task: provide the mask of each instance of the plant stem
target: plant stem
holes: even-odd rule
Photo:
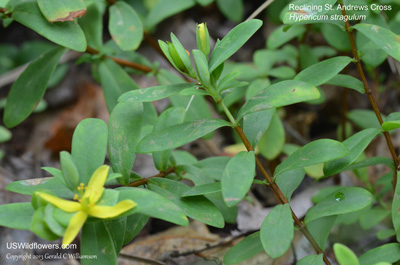
[[[158,177],[161,178],[165,177],[174,172],[175,172],[176,167],[171,167],[164,171],[160,171],[160,173],[149,177],[134,181],[128,184],[129,187],[136,187],[147,184],[149,180],[149,179]]]
[[[365,92],[367,95],[374,112],[381,126],[383,124],[383,120],[380,112],[376,102],[373,96],[370,88],[364,73],[362,65],[360,59],[358,55],[356,46],[353,33],[350,30],[350,25],[349,21],[345,21],[345,26],[351,45],[352,49],[352,53],[356,61],[356,66],[362,82],[364,86]],[[393,160],[396,169],[399,165],[399,160],[397,155],[392,141],[388,132],[383,132],[385,138]],[[392,181],[393,189],[395,189],[397,181],[397,175],[394,173]],[[345,8],[341,10],[343,16],[347,16]],[[339,3],[342,3],[342,0],[340,0]]]
[[[132,68],[143,72],[148,73],[153,71],[153,69],[147,66],[137,63],[111,56],[105,55],[104,57],[112,60],[120,65]],[[87,46],[87,48],[85,52],[91,54],[99,54],[99,51],[98,51],[93,48],[89,46]]]
[[[323,261],[328,265],[332,265],[329,261],[326,256],[308,230],[299,219],[294,212],[290,206],[293,220],[296,224],[300,230],[310,243],[314,249],[318,254],[323,254]],[[255,156],[257,166],[266,180],[269,186],[272,190],[281,203],[284,204],[288,203],[286,198],[280,189],[277,185],[269,175],[256,155]],[[254,151],[253,147],[250,143],[248,139],[240,125],[235,125],[234,129],[242,141],[248,151]],[[229,119],[234,125],[236,122],[229,110],[226,107],[222,99],[217,102],[220,105]]]

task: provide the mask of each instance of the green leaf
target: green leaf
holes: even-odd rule
[[[181,146],[197,139],[212,132],[221,127],[230,126],[230,123],[223,120],[209,119],[205,119],[201,120],[189,122],[169,127],[164,130],[157,131],[153,132],[145,137],[138,145],[136,151],[139,153],[148,153],[157,151],[161,151],[169,149],[173,149]]]
[[[244,151],[235,155],[228,163],[225,169],[221,180],[221,184],[222,192],[225,204],[229,207],[235,206],[237,204],[245,197],[251,186],[255,173],[255,158],[254,151],[250,152]]]
[[[98,67],[101,83],[103,89],[106,102],[108,110],[111,113],[118,101],[118,98],[123,94],[129,91],[139,89],[140,87],[136,83],[118,64],[113,61],[109,59],[105,59],[99,63]]]
[[[336,219],[337,221],[337,217],[338,216],[334,215],[332,216],[328,216],[319,218],[315,220],[314,220],[307,224],[307,228],[312,236],[315,240],[319,247],[324,251],[326,247],[327,240],[330,234],[331,229],[335,224]]]
[[[304,169],[300,168],[298,169],[290,170],[278,175],[275,179],[275,181],[278,186],[288,201],[290,201],[291,197],[293,193],[301,183],[305,176],[305,172]]]
[[[374,227],[390,215],[390,210],[389,210],[376,207],[374,208],[368,209],[367,211],[362,213],[360,217],[360,223],[361,227],[365,230],[370,229]]]
[[[272,117],[270,125],[265,133],[261,138],[258,144],[259,150],[262,156],[269,160],[276,158],[281,152],[283,148],[285,141],[285,131],[282,122],[277,113],[275,113]],[[246,117],[250,115],[244,116]],[[260,112],[255,112],[258,113]]]
[[[54,216],[54,211],[56,207],[49,203],[49,204],[46,205],[44,209],[44,219],[45,225],[49,228],[51,232],[60,237],[64,236],[66,228],[58,222],[56,218]]]
[[[210,57],[209,64],[209,68],[210,74],[219,66],[223,63],[231,56],[241,47],[245,44],[249,38],[260,28],[262,24],[262,20],[250,20],[240,24],[231,30],[219,43],[214,49]]]
[[[141,214],[133,214],[123,218],[126,218],[126,225],[129,229],[125,229],[125,234],[123,242],[123,246],[129,243],[144,227],[147,223],[149,219],[149,217],[145,215]]]
[[[208,176],[212,178],[217,180],[221,180],[224,170],[227,164],[230,160],[230,158],[228,157],[216,156],[218,157],[213,157],[201,160],[196,164],[194,165],[199,168],[200,168],[203,173]]]
[[[323,265],[325,264],[323,260],[323,254],[318,254],[320,255],[310,255],[303,258],[296,263],[296,265]]]
[[[197,220],[209,225],[220,228],[224,227],[224,219],[222,215],[216,206],[203,196],[197,196],[181,198],[182,194],[188,191],[189,187],[179,182],[167,179],[154,178],[149,181],[149,188],[170,200],[183,210],[184,213],[189,217]]]
[[[299,36],[303,35],[306,30],[305,26],[301,25],[294,25],[290,27],[287,29],[288,25],[282,25],[278,27],[268,36],[267,43],[267,48],[271,50],[277,49],[278,48],[289,41]]]
[[[161,86],[150,87],[137,90],[130,91],[122,95],[118,100],[120,102],[149,102],[154,101],[168,97],[177,94],[184,89],[197,87],[198,85],[194,83],[182,83],[180,84],[176,84]]]
[[[40,178],[16,181],[9,184],[6,188],[6,190],[22,194],[31,195],[36,191],[42,189],[48,190],[54,193],[59,197],[64,198],[71,198],[75,195],[70,189],[66,187],[64,183],[58,178],[52,177],[46,178]]]
[[[4,113],[4,122],[7,127],[13,127],[17,125],[27,118],[35,109],[36,105],[43,96],[45,92],[48,82],[56,67],[58,62],[65,50],[65,49],[58,47],[45,53],[30,64],[14,83],[9,93]]]
[[[14,229],[29,230],[31,225],[33,215],[34,215],[35,211],[30,203],[12,203],[8,204],[0,205],[0,225]]]
[[[30,229],[33,233],[41,238],[48,240],[53,241],[61,237],[55,234],[50,230],[45,222],[44,218],[45,218],[45,206],[38,208],[34,213],[32,218],[31,221]]]
[[[336,243],[333,247],[334,252],[339,264],[342,265],[359,265],[359,262],[357,257],[351,249],[350,249],[346,246],[342,244]]]
[[[338,27],[334,25],[326,23],[327,24],[320,24],[322,34],[328,43],[328,44],[337,49],[341,51],[347,52],[351,50],[351,46],[349,38],[346,31],[344,31]]]
[[[275,206],[273,209],[264,220],[261,226],[260,232],[260,236],[263,247],[267,254],[272,258],[277,258],[281,256],[289,249],[294,236],[294,228],[292,216],[290,207],[288,203],[287,204]]]
[[[381,126],[374,112],[375,111],[363,109],[356,109],[347,113],[347,118],[357,125],[359,127],[362,129],[372,128],[376,128],[381,129]],[[382,117],[384,121],[386,120],[386,116],[382,115]]]
[[[243,20],[244,8],[243,0],[216,0],[217,5],[219,9],[224,15],[226,17],[231,20],[235,22],[239,22]]]
[[[209,88],[211,86],[210,79],[210,74],[208,70],[208,64],[207,59],[203,52],[195,49],[195,50],[192,51],[193,57],[197,72],[198,76],[200,80],[203,85]]]
[[[343,157],[348,154],[348,150],[346,146],[340,142],[328,139],[321,139],[312,142],[300,148],[294,152],[276,168],[275,173],[275,177],[282,173],[293,169],[302,168],[330,161],[339,158]]]
[[[349,154],[343,157],[329,162],[324,165],[324,176],[330,176],[340,172],[355,161],[367,147],[370,143],[380,132],[380,130],[375,128],[370,128],[359,132],[342,142],[349,150]]]
[[[12,18],[16,20],[16,21],[33,30],[44,37],[55,43],[70,49],[81,52],[85,51],[87,46],[85,36],[79,25],[72,21],[66,22],[60,22],[50,23],[44,18],[39,9],[37,2],[34,0],[28,0],[21,3],[15,7],[12,14]]]
[[[220,192],[221,190],[221,182],[214,182],[210,183],[201,185],[197,185],[191,188],[187,191],[182,194],[182,197],[188,197],[192,196],[205,195],[213,193]]]
[[[273,125],[272,122],[275,111],[275,109],[266,110],[257,112],[244,116],[243,121],[243,130],[249,141],[252,146],[256,147],[258,143],[263,137],[265,135],[268,128]]]
[[[400,259],[400,244],[398,243],[388,243],[370,250],[365,253],[359,257],[359,259],[360,265],[373,265],[376,263],[381,262],[385,262],[394,263],[399,261]]]
[[[108,152],[111,164],[114,172],[122,174],[122,184],[125,185],[129,184],[131,172],[136,155],[135,152],[137,143],[139,141],[142,129],[143,113],[143,104],[139,102],[133,102],[131,103],[120,103],[116,105],[110,116],[108,128],[109,133],[108,136]]]
[[[386,229],[378,231],[377,236],[378,239],[380,240],[387,239],[391,237],[396,236],[396,234],[395,230],[391,229]]]
[[[141,20],[135,10],[128,4],[122,1],[118,1],[112,5],[109,10],[110,15],[109,24],[109,29],[111,36],[114,41],[121,49],[125,51],[136,50],[139,46],[143,38],[143,26]]]
[[[276,67],[269,71],[269,76],[281,79],[291,79],[295,77],[296,73],[294,69],[290,67],[286,66],[279,66],[281,67]]]
[[[377,45],[384,51],[398,61],[400,61],[400,37],[395,34],[391,31],[385,28],[376,25],[360,23],[352,27],[356,29]]]
[[[334,77],[353,60],[349,57],[345,56],[338,56],[312,65],[299,73],[294,79],[297,80],[307,82],[315,86],[318,86],[333,78]]]
[[[365,93],[364,85],[363,84],[360,80],[349,75],[346,75],[338,74],[331,79],[325,82],[324,84],[331,85],[348,88],[355,90],[363,94]]]
[[[350,170],[352,170],[367,167],[377,165],[385,165],[393,170],[395,169],[393,162],[393,160],[387,157],[371,157],[369,158],[368,158],[352,164],[345,168],[343,171]]]
[[[62,151],[61,153],[60,151],[60,161],[63,178],[65,182],[70,189],[70,190],[75,192],[77,187],[79,186],[79,174],[77,169],[73,161],[73,159],[71,155],[67,152],[66,151]]]
[[[49,0],[38,0],[37,2],[42,13],[47,19],[50,22],[55,22],[74,21],[74,18],[78,18],[86,14],[86,6],[83,0],[63,0],[59,1]]]
[[[163,111],[154,127],[153,131],[159,131],[174,125],[181,124],[184,120],[186,112],[184,108],[180,107],[173,107]],[[165,171],[168,167],[169,162],[171,153],[171,149],[153,153],[153,158],[154,164],[159,171]]]
[[[87,9],[86,15],[82,17],[78,20],[81,27],[86,37],[87,45],[95,49],[100,50],[103,45],[103,19],[105,4],[100,2],[95,2],[88,6]]]
[[[400,120],[393,120],[391,121],[387,121],[382,124],[382,129],[383,131],[387,131],[394,130],[400,128]]]
[[[97,222],[86,222],[82,229],[81,242],[81,256],[88,255],[96,255],[97,259],[81,259],[82,265],[95,265],[117,264],[117,255],[113,239],[111,235],[109,230],[103,221]]]
[[[397,241],[400,241],[400,195],[400,182],[399,177],[400,175],[400,171],[397,171],[397,182],[394,194],[392,205],[392,218],[393,226],[396,232],[396,235]]]
[[[185,215],[180,208],[168,199],[150,190],[137,188],[125,187],[116,189],[119,191],[119,196],[118,200],[120,201],[128,199],[135,201],[138,205],[131,210],[126,214],[134,213],[138,213],[142,214],[174,223],[178,225],[188,226],[188,221]]]
[[[80,122],[76,128],[73,137],[71,154],[79,173],[81,183],[88,184],[90,178],[97,168],[103,165],[106,154],[107,147],[108,131],[107,126],[103,120],[90,118]]]
[[[263,246],[261,242],[260,236],[260,232],[255,232],[242,240],[237,244],[230,249],[225,255],[223,261],[223,263],[227,265],[240,263],[241,262],[247,260],[256,255],[263,250]]]
[[[165,19],[171,16],[179,13],[185,10],[190,8],[196,4],[195,0],[159,0],[155,6],[151,10],[148,15],[147,14],[145,25],[147,30],[152,28]]]
[[[239,112],[237,120],[241,120],[244,116],[254,112],[285,106],[297,103],[319,98],[320,96],[318,89],[310,84],[304,82],[293,80],[287,80],[272,85],[268,87],[254,97],[247,101],[242,107]]]
[[[315,206],[309,209],[305,219],[305,223],[308,223],[312,221],[322,217],[335,215],[348,213],[358,211],[363,209],[371,205],[373,201],[373,198],[370,192],[362,188],[356,187],[347,187],[339,190],[328,195]]]

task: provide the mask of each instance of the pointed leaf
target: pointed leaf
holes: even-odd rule
[[[81,52],[85,51],[87,46],[85,36],[79,25],[72,21],[57,23],[51,23],[46,20],[41,13],[36,0],[27,0],[17,5],[14,9],[12,14],[12,18],[27,27],[30,28],[39,34],[53,42],[67,48]]]
[[[223,260],[224,264],[228,265],[232,264],[236,264],[251,258],[252,257],[256,255],[263,250],[263,246],[260,239],[260,232],[256,232],[248,236],[241,241],[230,249],[225,255]]]
[[[337,217],[338,216],[334,215],[332,216],[328,216],[319,218],[307,224],[307,228],[313,237],[320,248],[324,251],[326,247],[327,240],[330,234],[331,229],[335,224],[336,219],[337,221]]]
[[[343,157],[329,162],[324,165],[324,176],[330,176],[340,172],[349,165],[353,163],[367,147],[370,143],[380,132],[380,130],[375,128],[369,128],[355,134],[349,138],[342,143],[349,149],[349,154]]]
[[[364,85],[363,84],[360,80],[349,75],[338,74],[329,80],[323,83],[329,85],[333,85],[343,87],[352,89],[357,91],[363,94],[365,93]]]
[[[353,60],[349,57],[343,56],[338,56],[312,65],[301,72],[293,79],[297,80],[307,82],[315,86],[318,86],[333,78],[335,76]]]
[[[15,181],[6,186],[6,190],[22,194],[31,195],[36,191],[42,189],[48,190],[56,194],[61,198],[72,198],[75,194],[68,188],[67,188],[63,182],[61,182],[59,178],[51,177],[46,178],[40,178],[24,180]]]
[[[309,209],[305,219],[305,223],[308,223],[321,217],[349,213],[361,210],[371,205],[373,201],[373,197],[370,192],[362,188],[356,187],[347,187],[339,190],[328,195],[315,206]]]
[[[244,151],[235,155],[228,163],[225,169],[222,177],[221,182],[222,193],[224,198],[225,204],[229,207],[235,206],[237,204],[243,199],[249,190],[253,181],[255,173],[255,158],[254,151],[249,152]]]
[[[60,160],[63,178],[65,182],[70,189],[75,192],[77,187],[79,186],[79,174],[77,169],[73,161],[72,157],[68,152],[64,151],[63,151],[61,152],[60,153]]]
[[[136,154],[135,155],[136,146],[141,136],[143,116],[143,104],[139,102],[134,102],[130,103],[121,103],[117,104],[110,116],[108,128],[109,132],[108,139],[108,152],[111,164],[114,172],[122,174],[122,184],[126,186],[129,182],[132,169]]]
[[[275,113],[275,109],[266,110],[257,112],[244,116],[243,121],[243,130],[249,141],[252,146],[256,147],[259,142],[272,123],[272,119]]]
[[[149,102],[154,101],[168,97],[177,94],[184,89],[197,87],[199,85],[192,83],[183,83],[179,84],[175,84],[162,86],[158,86],[131,91],[124,94],[117,100],[120,102]]]
[[[122,1],[118,1],[110,7],[109,11],[110,15],[109,24],[109,30],[113,40],[121,49],[125,51],[136,50],[139,46],[143,38],[143,27],[142,22],[135,10],[128,4]]]
[[[201,120],[188,122],[166,128],[166,129],[153,132],[145,137],[138,145],[136,151],[139,153],[147,153],[169,149],[173,149],[181,146],[197,139],[221,127],[226,126],[230,126],[230,123],[223,120],[209,119],[205,119]]]
[[[376,25],[360,23],[352,27],[356,29],[360,32],[380,47],[384,51],[398,61],[400,61],[400,37],[391,31],[385,28]]]
[[[343,157],[348,154],[348,150],[345,145],[337,141],[332,140],[328,139],[321,139],[312,142],[300,148],[294,152],[284,161],[276,168],[275,173],[275,177],[282,173],[293,169],[302,168],[326,162],[333,160],[337,158]]]
[[[13,85],[9,93],[4,113],[4,122],[7,127],[13,127],[17,125],[27,118],[34,110],[39,101],[43,96],[47,87],[47,85],[65,49],[58,47],[43,54],[39,58],[32,62],[18,78]]]
[[[254,97],[248,100],[243,106],[240,110],[237,119],[238,121],[248,114],[259,111],[274,108],[285,106],[314,99],[320,98],[320,93],[317,88],[308,83],[303,82],[294,80],[287,80],[272,85],[268,87]]]
[[[210,57],[209,64],[209,69],[210,73],[211,73],[231,56],[246,43],[255,32],[260,28],[262,24],[262,20],[254,20],[254,19],[242,23],[237,26],[230,31],[219,43],[214,49]]]
[[[106,154],[108,133],[107,126],[103,120],[89,118],[80,122],[76,128],[73,137],[71,154],[79,173],[81,183],[87,184],[90,178],[97,168],[103,165]]]
[[[272,258],[277,258],[281,256],[289,249],[294,236],[294,228],[292,216],[291,211],[289,204],[275,206],[273,210],[270,212],[261,225],[260,234],[261,241],[265,251]]]

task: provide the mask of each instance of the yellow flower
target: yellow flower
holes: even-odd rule
[[[65,232],[62,244],[70,244],[77,235],[84,224],[88,216],[91,216],[102,219],[115,217],[135,207],[137,204],[131,200],[124,200],[113,206],[104,206],[96,205],[105,190],[104,185],[110,168],[104,164],[95,171],[90,180],[86,188],[82,182],[77,189],[80,194],[76,194],[74,198],[77,202],[62,199],[52,195],[41,192],[38,193],[39,196],[50,203],[66,212],[77,212],[71,219],[69,224]]]

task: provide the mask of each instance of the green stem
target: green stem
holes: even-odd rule
[[[237,124],[236,120],[235,119],[229,110],[224,103],[224,102],[221,98],[218,102],[218,103],[221,107],[232,124],[234,126],[238,125]]]

